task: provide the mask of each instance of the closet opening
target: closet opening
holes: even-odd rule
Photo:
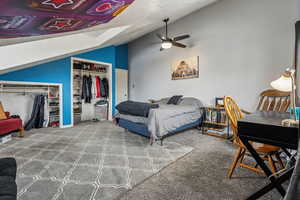
[[[72,125],[78,124],[78,123],[86,121],[97,121],[112,120],[112,64],[106,63],[90,60],[72,57],[71,60],[71,102],[72,110],[71,108],[72,116]]]
[[[11,117],[17,118],[21,118],[23,126],[26,131],[37,128],[54,127],[58,127],[63,128],[63,115],[62,92],[62,84],[47,83],[18,81],[0,81],[0,102],[2,107],[5,112],[9,112]]]

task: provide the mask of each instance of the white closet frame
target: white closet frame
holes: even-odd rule
[[[59,87],[59,110],[60,114],[59,119],[59,127],[61,128],[65,128],[68,126],[64,126],[63,123],[63,89],[63,85],[58,83],[54,83],[36,82],[18,81],[1,81],[0,79],[0,84],[5,84],[20,85],[37,86],[43,86],[47,87],[48,86],[54,86]]]
[[[70,69],[71,67],[70,79],[71,85],[70,89],[71,99],[71,126],[74,126],[74,120],[73,103],[73,67],[74,61],[78,61],[90,63],[95,64],[99,64],[106,65],[110,68],[107,71],[108,75],[107,77],[109,80],[109,107],[108,120],[112,121],[112,97],[113,99],[112,92],[112,64],[110,63],[101,62],[88,59],[84,59],[75,57],[71,57],[71,64]]]

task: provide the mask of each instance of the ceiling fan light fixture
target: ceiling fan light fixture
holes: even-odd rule
[[[163,49],[169,49],[173,46],[171,42],[169,41],[164,41],[161,46]]]

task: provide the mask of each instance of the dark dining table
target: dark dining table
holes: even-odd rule
[[[295,173],[300,170],[298,166],[297,167],[294,174],[293,173],[296,165],[293,165],[279,175],[273,176],[271,171],[268,167],[263,160],[255,150],[251,144],[251,142],[254,142],[272,145],[276,146],[281,147],[282,151],[288,156],[296,163],[296,159],[291,155],[289,150],[297,150],[298,148],[299,137],[298,134],[298,127],[287,127],[282,125],[281,121],[290,117],[289,113],[281,113],[269,111],[256,111],[256,112],[246,116],[238,121],[238,131],[239,137],[247,149],[256,161],[259,166],[264,172],[269,179],[270,183],[265,186],[261,189],[253,194],[252,194],[246,199],[257,199],[272,190],[275,189],[280,193],[282,197],[288,196],[286,190],[282,187],[282,183],[286,182],[292,177],[291,183],[294,182],[299,185],[299,173],[295,175]],[[298,182],[293,179],[298,176]],[[291,184],[287,192],[289,192],[292,187]],[[300,165],[299,163],[296,164]]]

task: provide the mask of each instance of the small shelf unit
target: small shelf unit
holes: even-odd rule
[[[229,139],[231,138],[229,122],[228,118],[226,114],[225,108],[220,106],[215,106],[217,107],[202,107],[201,109],[203,110],[204,116],[204,120],[201,127],[202,133],[208,135],[217,137],[225,139]]]

